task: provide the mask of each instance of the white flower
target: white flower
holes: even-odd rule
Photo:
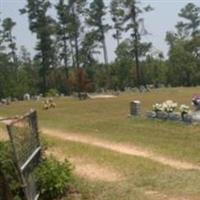
[[[179,105],[171,100],[168,100],[163,103],[163,107],[164,111],[169,112],[167,113],[172,112],[177,108],[177,106]]]
[[[182,104],[179,109],[182,114],[186,114],[190,112],[190,107],[186,105]]]
[[[173,100],[168,100],[166,101],[161,104],[155,103],[157,104],[153,105],[153,109],[155,112],[160,111],[164,111],[169,113],[174,111],[177,107],[178,105],[177,103],[172,101]]]
[[[153,111],[157,112],[158,111],[163,111],[163,107],[162,104],[155,103],[157,104],[153,105]]]

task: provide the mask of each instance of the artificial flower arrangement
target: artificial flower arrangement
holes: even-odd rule
[[[162,103],[161,104],[157,103],[154,105],[153,106],[153,111],[151,117],[155,118],[164,119],[177,120],[179,121],[181,116],[181,119],[184,121],[190,120],[190,115],[187,115],[191,113],[190,107],[186,105],[183,104],[179,106],[179,112],[175,112],[176,108],[177,110],[178,105],[177,103],[172,101],[173,100],[168,100]]]
[[[200,96],[197,95],[193,97],[192,100],[193,105],[196,106],[200,105]]]
[[[174,112],[178,105],[177,103],[176,103],[171,100],[167,100],[167,101],[163,103],[163,110],[168,113],[170,113]]]
[[[155,103],[157,104],[153,105],[153,111],[157,112],[162,111],[163,111],[163,105],[161,104]]]
[[[190,107],[186,105],[182,104],[179,109],[181,113],[181,115],[187,114],[191,112],[190,109]]]
[[[155,103],[157,104],[153,105],[153,111],[157,112],[162,111],[166,111],[164,112],[170,113],[174,112],[178,105],[177,103],[172,101],[173,100],[168,100],[166,101],[161,104]]]

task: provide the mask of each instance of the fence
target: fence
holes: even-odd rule
[[[37,200],[39,196],[36,185],[34,177],[34,169],[39,163],[41,159],[41,147],[39,137],[38,127],[37,120],[37,112],[33,110],[23,116],[10,121],[7,125],[7,129],[12,148],[13,154],[13,158],[12,158],[18,172],[19,179],[23,188],[24,198],[26,200]],[[3,173],[2,176],[3,178]]]

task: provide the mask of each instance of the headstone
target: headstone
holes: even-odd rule
[[[152,84],[148,84],[147,86],[150,90],[155,88],[156,87]]]
[[[10,105],[11,103],[11,97],[7,97],[6,100],[6,105]]]
[[[105,89],[103,88],[101,88],[101,93],[105,93]]]
[[[31,98],[29,93],[25,93],[23,97],[23,98],[25,101],[29,101]]]
[[[11,98],[9,97],[7,98],[1,99],[1,103],[5,105],[10,105],[11,101]]]
[[[146,92],[146,88],[142,85],[139,87],[139,91],[142,92]]]
[[[194,120],[192,115],[190,114],[185,114],[183,118],[183,121],[190,124],[191,123],[195,122],[195,120]],[[199,120],[199,122],[200,122],[200,121]]]
[[[168,118],[169,120],[174,121],[181,121],[182,119],[180,114],[178,113],[169,113]]]
[[[147,112],[147,118],[155,119],[156,117],[156,112],[152,111],[148,111],[150,112]]]
[[[131,116],[139,116],[141,111],[141,102],[136,100],[134,102],[133,100],[130,104],[130,112]]]
[[[17,98],[13,98],[13,102],[17,102],[19,100]]]
[[[120,91],[115,91],[111,93],[113,94],[111,95],[118,96],[120,95]]]
[[[137,92],[138,90],[139,89],[135,87],[130,89],[132,92]]]
[[[1,99],[1,103],[6,105],[7,101],[6,99]]]
[[[193,112],[192,115],[192,120],[195,122],[200,122],[200,111],[195,111],[197,112]]]
[[[89,98],[88,94],[84,92],[82,92],[78,94],[79,99],[82,100],[87,100],[85,99]]]
[[[41,98],[41,96],[39,95],[35,95],[33,98],[34,100],[39,101]]]
[[[163,84],[158,84],[158,88],[165,88],[165,85]]]
[[[125,92],[130,92],[131,90],[131,88],[129,87],[125,87]]]
[[[156,117],[159,119],[163,120],[167,120],[168,118],[168,113],[162,111],[158,111],[156,114]]]
[[[200,104],[196,105],[194,105],[195,112],[196,111],[200,111]]]

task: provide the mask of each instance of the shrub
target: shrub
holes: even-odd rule
[[[54,88],[50,89],[49,89],[45,96],[50,97],[54,97],[59,95],[59,93],[57,89],[52,89]]]
[[[51,157],[50,158],[46,158],[40,165],[37,169],[36,172],[37,185],[38,185],[41,195],[41,199],[46,200],[52,200],[61,197],[66,193],[68,188],[71,181],[71,175],[72,167],[70,163],[66,160],[64,162],[60,162],[55,159],[56,158]]]
[[[5,191],[1,191],[1,189],[4,190],[3,187],[3,186],[7,188],[8,191],[9,189],[9,193],[13,198],[15,200],[19,200],[23,198],[21,185],[19,181],[17,170],[12,160],[12,154],[9,142],[0,142],[0,185],[0,200],[2,200],[4,199],[3,194],[1,194],[2,193],[6,192]],[[6,177],[6,182],[4,182],[5,180]],[[4,185],[1,185],[2,184]],[[1,198],[2,196],[2,199]]]

